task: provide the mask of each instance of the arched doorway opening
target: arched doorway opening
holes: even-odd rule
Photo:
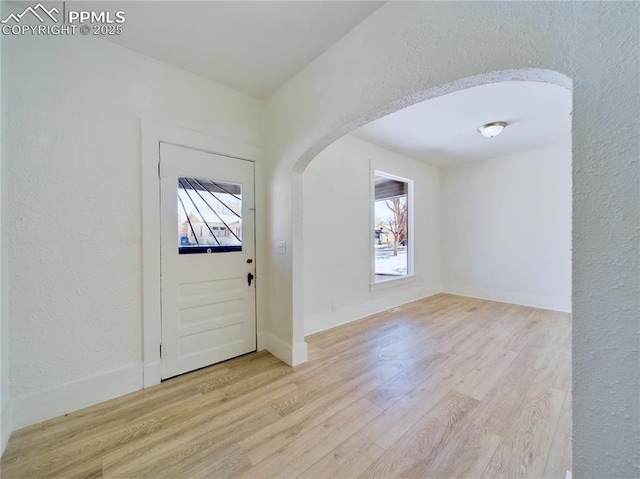
[[[292,248],[297,252],[292,258],[293,308],[293,320],[294,344],[302,342],[305,334],[324,328],[321,326],[305,327],[305,318],[310,317],[305,313],[304,294],[305,271],[304,266],[305,239],[304,234],[304,216],[303,173],[307,167],[318,154],[348,133],[381,118],[409,107],[418,104],[453,93],[460,92],[485,85],[513,82],[530,82],[554,85],[570,92],[572,88],[571,80],[563,74],[551,70],[531,69],[521,69],[495,72],[468,77],[437,87],[414,93],[370,112],[357,120],[343,125],[319,140],[295,163],[292,173],[292,202],[294,206],[292,222]],[[337,317],[337,325],[350,315],[353,320],[376,311],[368,309],[352,309]],[[331,304],[326,309],[333,314],[339,309],[341,305]],[[421,285],[419,289],[422,293],[432,290],[428,285]],[[336,324],[327,324],[328,328]],[[567,277],[571,276],[568,270]],[[571,309],[569,305],[565,310]]]

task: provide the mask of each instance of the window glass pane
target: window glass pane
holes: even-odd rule
[[[409,270],[408,245],[408,183],[375,174],[375,196],[374,209],[375,225],[374,229],[375,271],[375,278],[376,282],[382,281],[408,275]]]
[[[180,254],[228,252],[242,250],[242,185],[221,181],[189,177],[179,177],[177,186],[178,204],[178,249]]]

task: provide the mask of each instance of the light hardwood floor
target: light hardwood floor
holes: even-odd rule
[[[255,353],[163,382],[162,384],[14,432],[2,459],[1,478],[189,478],[222,477],[270,478],[279,477],[330,478],[378,477],[479,478],[563,478],[570,467],[571,402],[570,383],[570,318],[567,314],[442,294],[308,337],[310,361],[292,369],[266,352]]]

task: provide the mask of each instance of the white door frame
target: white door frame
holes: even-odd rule
[[[265,199],[263,179],[263,150],[259,147],[213,136],[207,134],[142,119],[141,125],[142,237],[142,298],[143,360],[143,386],[148,387],[161,382],[161,361],[160,356],[161,328],[160,237],[160,184],[158,172],[160,157],[160,142],[168,143],[217,154],[255,162],[256,240],[256,303],[258,350],[264,349],[266,336],[263,315],[264,308],[260,285],[260,272],[264,263],[264,211]]]

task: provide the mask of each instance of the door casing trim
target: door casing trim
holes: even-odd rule
[[[161,363],[159,346],[161,341],[160,221],[160,185],[158,173],[158,166],[160,159],[160,143],[162,142],[250,161],[254,162],[255,199],[256,205],[265,205],[263,163],[264,153],[262,148],[255,146],[145,119],[141,119],[141,159],[142,203],[141,217],[142,231],[141,251],[142,261],[142,322],[143,344],[143,388],[161,383]],[[263,264],[264,226],[264,218],[261,208],[256,208],[255,222],[256,248],[256,269]],[[263,339],[266,335],[260,333],[266,329],[263,314],[262,299],[256,282],[256,295],[257,349],[261,350],[267,347]]]

